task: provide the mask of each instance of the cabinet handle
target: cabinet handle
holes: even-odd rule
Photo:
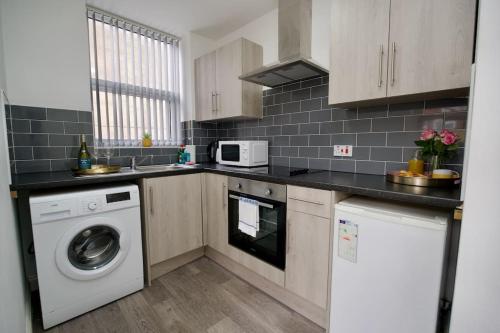
[[[287,218],[285,230],[286,236],[286,254],[289,254],[290,244],[290,239],[289,224],[290,224],[288,219]]]
[[[216,97],[216,95],[213,91],[211,94],[211,100],[212,112],[215,112],[216,110],[216,103],[214,103],[214,97]]]
[[[383,46],[381,43],[379,51],[379,74],[378,87],[381,87],[383,82],[382,76],[383,60]]]
[[[153,215],[154,214],[154,210],[153,206],[154,208],[153,199],[153,191],[152,187],[149,187],[149,195],[150,211],[150,215]]]
[[[391,73],[391,86],[393,86],[395,82],[395,70],[396,52],[396,44],[397,43],[393,42],[392,47],[392,56]]]
[[[217,113],[219,110],[219,105],[218,107],[219,101],[218,103],[220,94],[216,92],[215,95],[215,108]]]
[[[227,201],[226,203],[227,198],[226,193],[226,184],[224,183],[222,183],[222,199],[223,207],[225,208],[227,205]]]
[[[324,204],[324,203],[317,201],[313,201],[301,199],[292,197],[288,197],[289,200],[294,200],[312,204],[319,205],[323,206]]]

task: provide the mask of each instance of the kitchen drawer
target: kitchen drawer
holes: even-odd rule
[[[327,218],[331,218],[331,191],[312,189],[303,187],[291,186],[287,186],[287,209],[308,214]]]

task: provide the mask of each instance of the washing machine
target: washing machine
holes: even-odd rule
[[[139,190],[137,185],[124,185],[112,187],[36,195],[30,196],[30,202],[34,245],[42,313],[43,325],[46,329],[139,290],[144,287],[141,227]]]

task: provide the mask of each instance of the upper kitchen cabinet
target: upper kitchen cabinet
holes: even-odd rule
[[[475,0],[391,0],[390,37],[390,81],[388,85],[388,96],[396,96],[469,87],[474,42]]]
[[[194,60],[195,62],[195,104],[198,120],[206,120],[211,119],[215,113],[216,71],[216,52],[214,51]]]
[[[470,85],[470,69],[473,53],[476,0],[424,0],[420,1],[404,0],[332,0],[332,19],[329,103],[339,105],[378,100],[383,102],[388,98],[401,100],[414,98],[446,96],[465,93]]]
[[[198,121],[231,118],[262,118],[262,88],[256,84],[240,80],[239,76],[262,66],[263,62],[263,51],[261,46],[246,39],[241,38],[219,48],[214,52],[195,59],[195,78],[196,112]]]
[[[329,87],[329,103],[334,104],[360,100],[386,98],[387,66],[387,43],[389,31],[389,18],[390,0],[334,0],[332,10],[331,59]]]

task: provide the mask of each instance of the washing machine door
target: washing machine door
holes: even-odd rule
[[[120,227],[120,222],[101,217],[94,217],[77,224],[68,230],[60,240],[56,250],[56,260],[57,266],[62,273],[71,278],[79,280],[87,280],[99,278],[108,274],[119,266],[126,256],[130,245],[130,238],[127,232]]]

